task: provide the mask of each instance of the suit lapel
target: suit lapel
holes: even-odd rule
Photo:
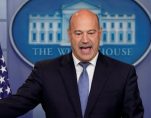
[[[104,56],[101,54],[99,54],[97,61],[95,70],[92,83],[91,88],[90,94],[89,95],[87,107],[86,111],[86,115],[89,113],[95,104],[99,95],[102,93],[100,92],[104,90],[103,89],[108,78],[109,71],[107,67],[106,62],[104,60]]]
[[[66,56],[62,62],[62,65],[60,69],[61,76],[62,76],[66,91],[67,91],[69,99],[71,103],[72,104],[75,111],[78,116],[81,116],[82,115],[81,110],[80,101],[79,97],[77,84],[76,73],[73,60],[72,58],[72,54],[71,53],[67,56]]]

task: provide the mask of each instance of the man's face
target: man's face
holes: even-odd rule
[[[68,33],[70,40],[72,48],[73,53],[76,57],[77,58],[81,61],[89,61],[95,57],[98,52],[100,41],[101,34],[101,30],[98,23],[97,18],[94,14],[89,13],[88,14],[84,14],[80,15],[78,13],[76,17],[76,13],[71,20],[70,28],[69,29]]]

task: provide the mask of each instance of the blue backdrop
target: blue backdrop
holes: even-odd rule
[[[10,83],[14,94],[17,90],[22,84],[28,76],[30,74],[32,67],[28,65],[17,55],[10,42],[9,32],[3,31],[7,34],[7,39],[4,40],[7,40],[7,65],[9,73]],[[136,66],[136,70],[138,75],[138,81],[140,92],[143,102],[145,109],[145,117],[143,118],[150,118],[151,116],[151,76],[151,71],[150,73],[151,65],[151,52],[150,52],[141,63],[140,63]],[[7,18],[7,23],[9,27],[11,19],[17,10],[18,8],[25,0],[7,0]],[[22,118],[44,118],[44,113],[40,106],[38,106],[32,111],[31,111],[23,116],[19,117]],[[151,0],[137,0],[140,2],[147,8],[151,15]],[[55,1],[61,3],[61,1],[57,0]],[[67,0],[69,1],[71,0]],[[145,32],[145,29],[144,30]]]

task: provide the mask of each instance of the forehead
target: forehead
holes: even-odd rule
[[[82,14],[78,13],[75,13],[72,17],[70,24],[71,28],[86,29],[91,29],[98,28],[99,23],[98,22],[97,16],[95,14],[89,13],[84,13],[86,14],[82,13],[84,14],[80,13]]]

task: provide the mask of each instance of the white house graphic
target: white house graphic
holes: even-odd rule
[[[93,5],[85,1],[81,1],[70,5],[64,5],[61,10],[61,14],[60,12],[56,12],[52,17],[47,14],[44,16],[39,15],[35,16],[31,15],[29,17],[29,44],[36,44],[34,45],[43,44],[53,44],[51,45],[57,44],[66,46],[70,45],[67,34],[67,31],[69,24],[68,24],[70,16],[75,12],[80,9],[83,8],[89,9],[98,15],[99,19],[100,19],[100,23],[103,29],[102,36],[102,40],[100,45],[134,45],[135,43],[135,16],[134,14],[130,15],[122,14],[123,15],[119,14],[110,15],[108,12],[102,13],[101,8],[100,6]]]

